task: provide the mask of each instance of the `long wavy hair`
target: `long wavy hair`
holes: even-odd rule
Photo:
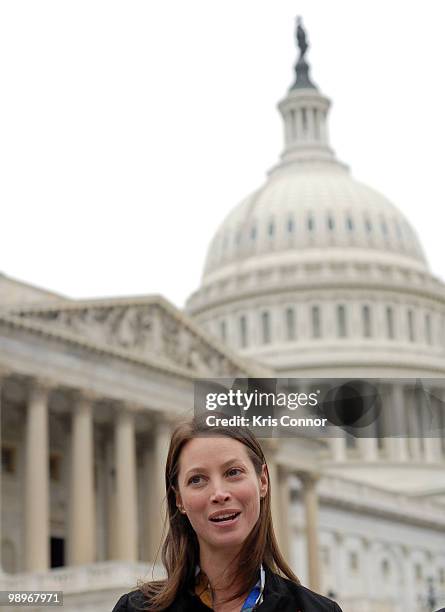
[[[139,588],[149,601],[144,609],[153,612],[159,612],[169,607],[180,592],[187,588],[193,589],[196,564],[199,564],[199,546],[196,534],[189,521],[188,517],[180,512],[177,507],[178,476],[180,456],[186,443],[198,437],[223,436],[231,438],[243,444],[254,467],[256,473],[259,478],[264,464],[268,480],[268,488],[265,497],[260,499],[260,511],[258,520],[243,544],[232,565],[232,585],[236,580],[239,588],[228,601],[234,600],[250,590],[256,582],[261,564],[299,584],[299,579],[292,571],[279,550],[272,523],[271,508],[271,485],[266,460],[260,444],[248,428],[219,426],[209,427],[202,418],[195,418],[178,426],[172,434],[166,465],[165,476],[167,510],[164,526],[164,532],[168,524],[168,532],[162,547],[161,557],[168,577],[164,580],[142,583]]]

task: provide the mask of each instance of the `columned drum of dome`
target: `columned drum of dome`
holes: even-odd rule
[[[329,99],[321,93],[309,74],[307,39],[300,23],[297,37],[300,54],[295,67],[296,80],[278,106],[284,125],[284,146],[279,163],[270,170],[264,184],[244,199],[228,215],[210,242],[200,288],[188,299],[187,309],[205,328],[231,347],[275,369],[280,375],[303,376],[345,375],[350,376],[441,376],[445,374],[445,293],[443,283],[431,274],[416,233],[399,209],[380,193],[352,178],[348,166],[337,159],[329,141],[328,125]],[[268,323],[267,343],[264,339],[265,316]]]

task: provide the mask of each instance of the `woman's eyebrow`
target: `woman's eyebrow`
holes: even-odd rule
[[[241,460],[237,458],[233,458],[226,461],[222,464],[219,466],[223,469],[232,464],[237,462],[240,463],[244,464],[245,463]],[[201,471],[206,471],[207,468],[203,467],[196,466],[189,469],[186,473],[186,475],[192,472]]]

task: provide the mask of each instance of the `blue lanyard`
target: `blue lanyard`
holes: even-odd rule
[[[265,581],[265,572],[263,567],[261,564],[260,573],[260,578],[250,592],[243,605],[240,612],[251,612],[254,608],[257,603],[261,603],[260,598],[264,589]]]
[[[261,590],[259,586],[255,586],[250,592],[248,596],[241,609],[241,612],[247,612],[253,610],[254,607],[257,602],[258,598],[260,594]]]

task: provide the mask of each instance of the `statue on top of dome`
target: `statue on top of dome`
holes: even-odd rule
[[[304,56],[305,55],[309,45],[308,44],[305,30],[302,24],[302,20],[301,16],[297,16],[297,20],[296,37],[298,46],[300,51],[300,60],[303,60]]]
[[[296,22],[296,40],[300,53],[297,61],[295,65],[296,80],[290,89],[307,88],[318,89],[311,80],[309,74],[310,68],[306,61],[305,56],[310,44],[307,41],[306,31],[303,25],[301,16],[298,16]]]

